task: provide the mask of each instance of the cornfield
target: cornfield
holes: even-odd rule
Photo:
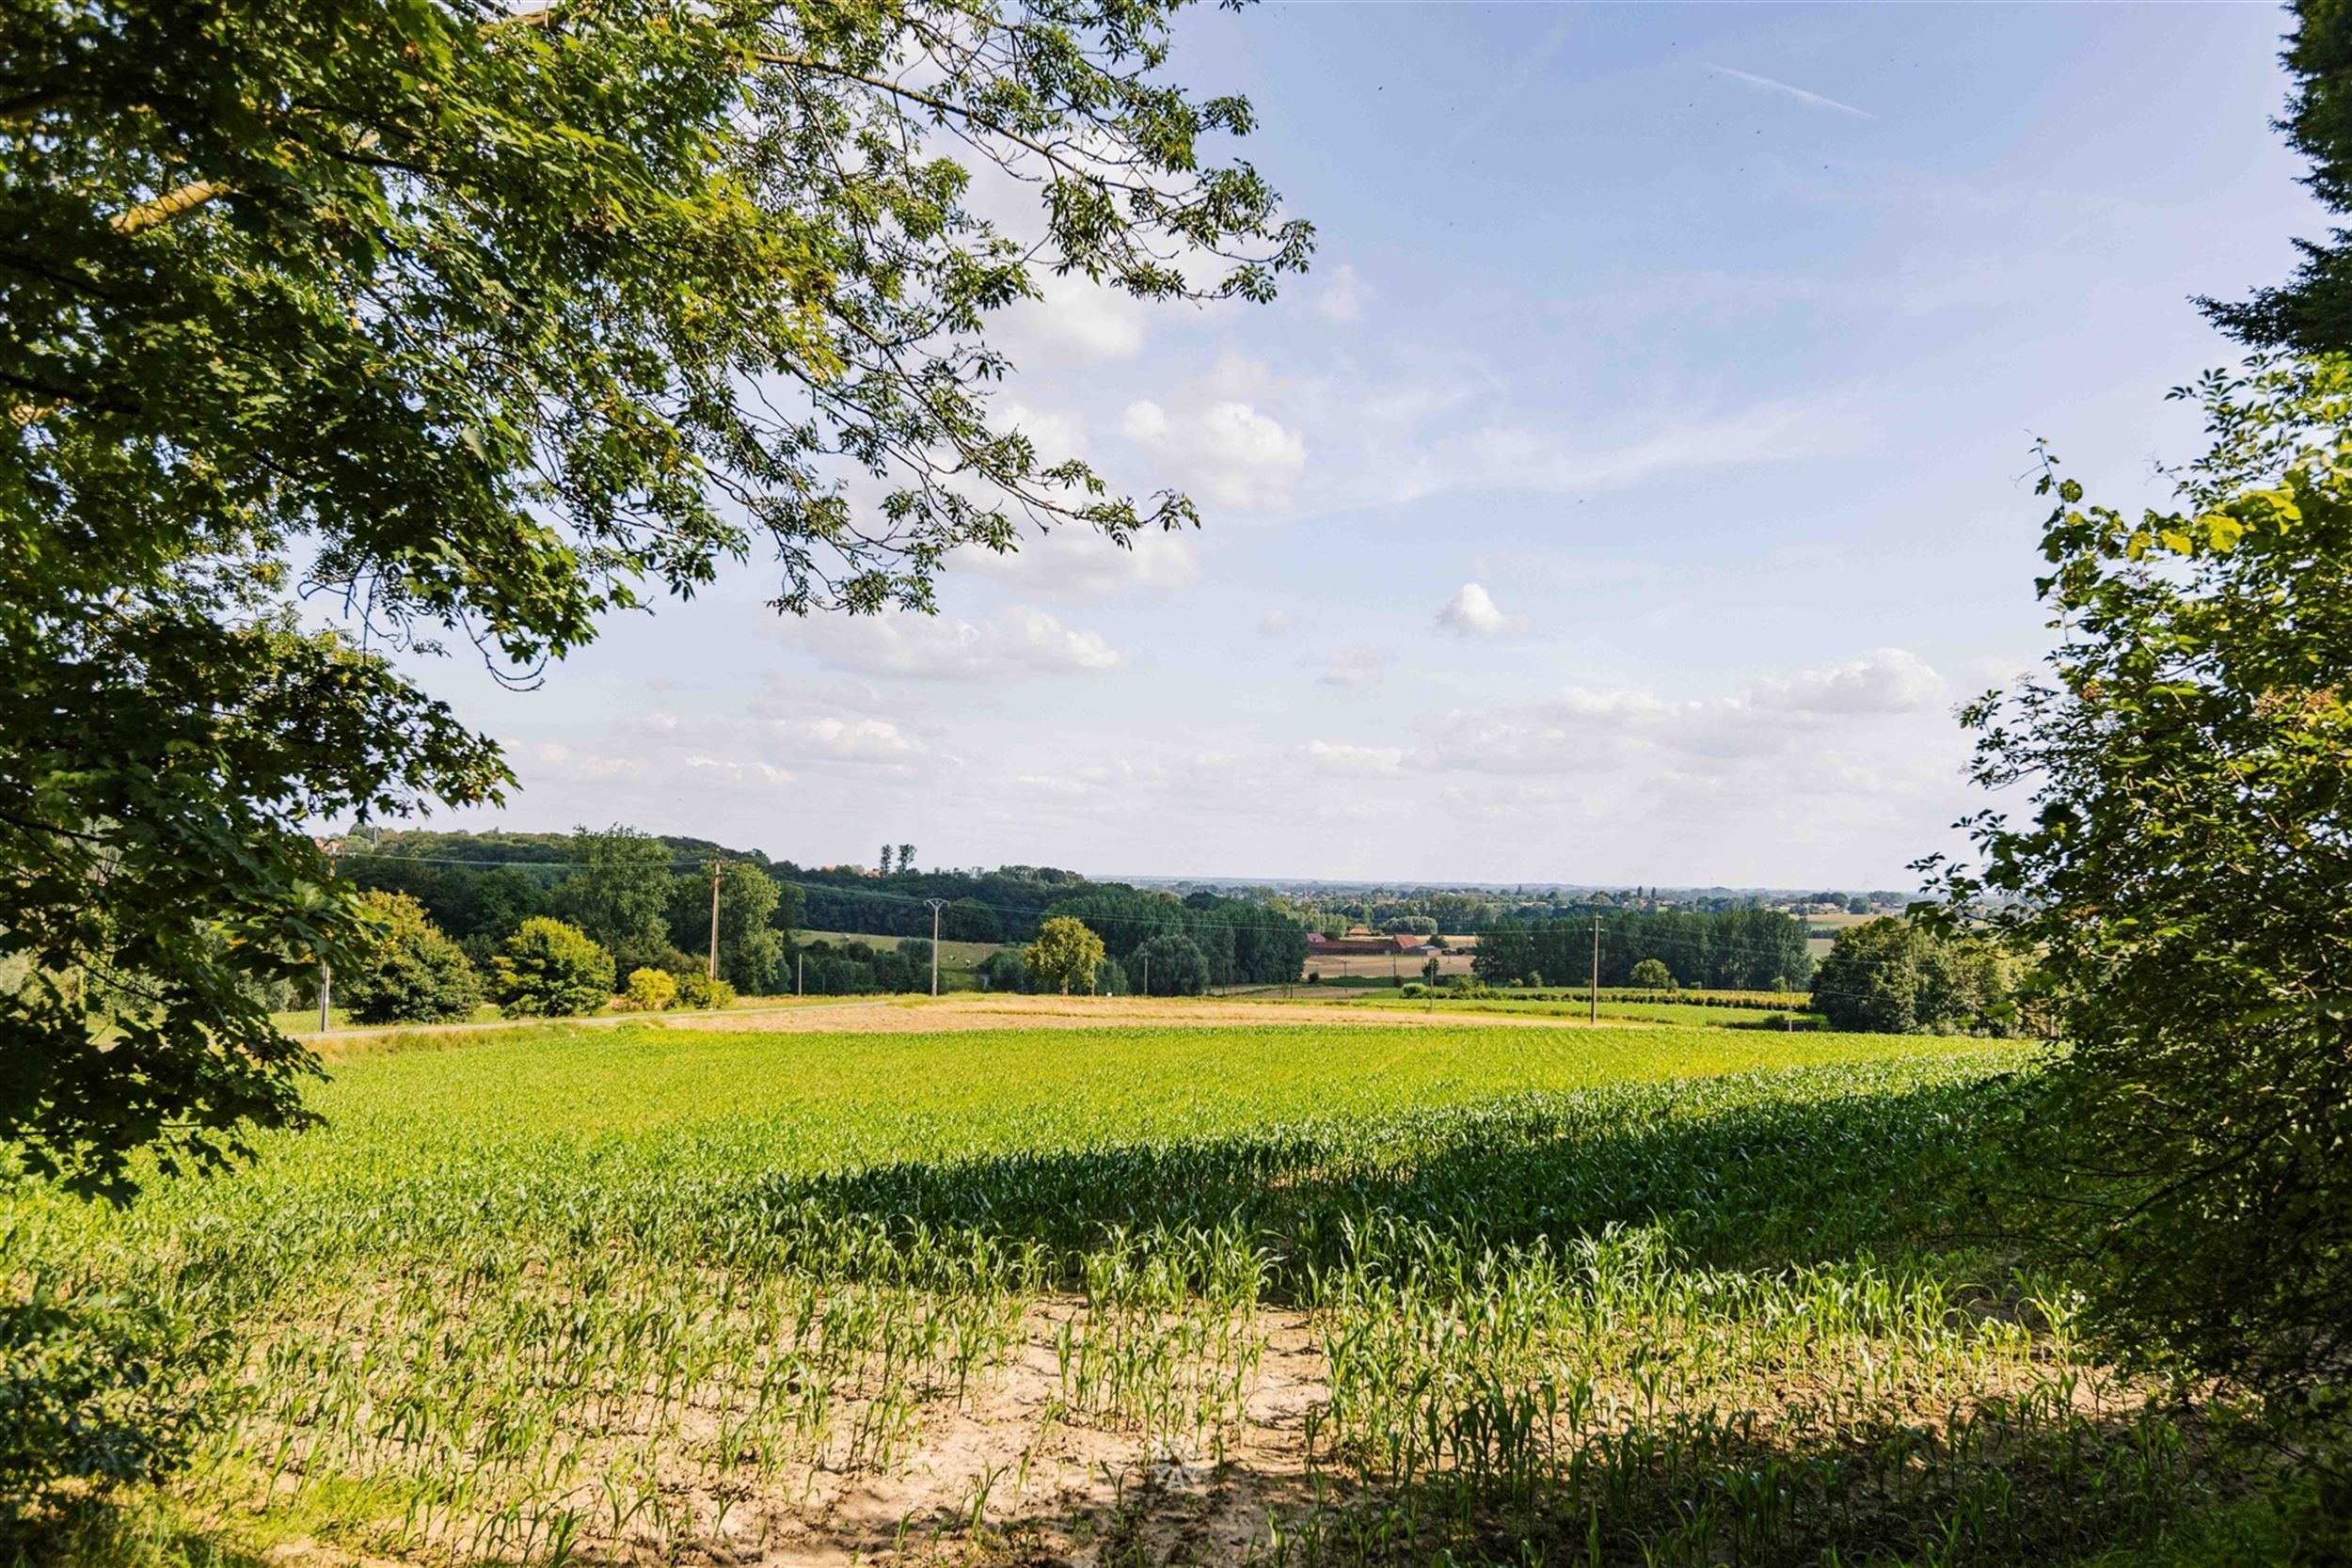
[[[2017,1052],[1963,1042],[1678,1028],[1411,1030],[1367,1026],[834,1036],[557,1029],[348,1061],[316,1096],[326,1130],[268,1140],[252,1168],[215,1180],[164,1180],[121,1212],[24,1192],[8,1200],[0,1243],[19,1288],[136,1306],[159,1337],[159,1383],[201,1411],[192,1465],[145,1507],[155,1555],[198,1539],[259,1552],[284,1542],[425,1563],[739,1562],[814,1553],[876,1560],[1660,1564],[2060,1561],[2153,1538],[2207,1483],[2178,1393],[2106,1370],[2077,1342],[2065,1282],[2022,1274],[1979,1235],[1971,1162]]]

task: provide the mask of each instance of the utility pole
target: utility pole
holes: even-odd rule
[[[716,980],[718,952],[722,861],[713,859],[712,867],[712,879],[709,949],[707,973],[711,979]]]
[[[939,992],[938,979],[940,927],[941,911],[946,900],[937,897],[932,897],[926,900],[933,914],[933,929],[930,957],[930,995],[936,999]]]
[[[319,1033],[323,1035],[329,1032],[331,1024],[331,967],[323,955],[320,961],[319,1006]],[[341,837],[318,841],[327,858],[330,880],[343,842]]]
[[[1597,983],[1600,942],[1601,918],[1597,911],[1593,917],[1592,942],[1591,980],[1588,993],[1589,1005],[1589,1022],[1597,1024]]]
[[[804,995],[804,966],[805,957],[804,953],[795,954],[796,967],[796,979],[795,993],[796,997]]]
[[[1149,980],[1149,958],[1147,952],[1142,956],[1143,993],[1148,998],[1151,994]]]

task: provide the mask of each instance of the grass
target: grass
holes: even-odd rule
[[[2026,1275],[1969,1237],[1972,1143],[2017,1052],[1947,1040],[1678,1027],[1418,1029],[1293,1027],[800,1036],[550,1027],[348,1060],[314,1096],[324,1130],[264,1140],[253,1167],[219,1180],[166,1181],[121,1213],[22,1192],[0,1206],[4,1266],[71,1299],[136,1302],[183,1347],[161,1390],[200,1402],[203,1436],[179,1481],[82,1522],[69,1552],[125,1563],[188,1561],[297,1542],[422,1562],[665,1560],[751,1554],[829,1528],[867,1560],[990,1561],[1088,1553],[1095,1561],[1752,1563],[2064,1561],[2145,1546],[2205,1495],[2194,1433],[2147,1387],[2102,1370],[2075,1340],[2064,1282]]]

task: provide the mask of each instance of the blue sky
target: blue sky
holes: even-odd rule
[[[698,600],[621,622],[532,692],[508,693],[453,660],[429,677],[507,747],[525,787],[501,820],[529,829],[620,820],[817,863],[870,862],[881,842],[914,841],[925,865],[1025,862],[1122,874],[1889,887],[1971,807],[1954,703],[2026,669],[2043,646],[2027,444],[2042,435],[2103,499],[2158,499],[2151,464],[2194,453],[2195,420],[2163,393],[2231,355],[2186,300],[2279,279],[2321,217],[2268,122],[2281,108],[2280,12],[2266,7],[1610,7],[1275,5],[1186,20],[1175,70],[1199,89],[1248,92],[1263,118],[1245,152],[1320,230],[1316,268],[1272,307],[1152,308],[1072,286],[1003,325],[1020,370],[1005,404],[1047,451],[1075,450],[1132,489],[1187,488],[1206,526],[1123,555],[1073,535],[950,567],[937,621],[785,623],[759,607],[773,585],[755,565]]]

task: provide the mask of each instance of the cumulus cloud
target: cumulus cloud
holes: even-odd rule
[[[1316,739],[1298,749],[1297,756],[1314,772],[1330,776],[1361,778],[1394,776],[1402,772],[1406,752],[1402,747],[1374,747]]]
[[[1699,699],[1675,698],[1645,690],[1567,687],[1535,701],[1486,710],[1457,710],[1430,724],[1422,759],[1430,767],[1508,775],[1574,775],[1617,768],[1637,761],[1661,779],[1682,769],[1692,778],[1716,774],[1739,760],[1807,754],[1830,736],[1864,736],[1890,721],[1931,708],[1945,687],[1940,676],[1906,649],[1883,649],[1841,665],[1753,681],[1739,694]]]
[[[787,623],[784,633],[831,667],[870,674],[930,680],[972,681],[1100,672],[1116,666],[1120,657],[1097,631],[1069,627],[1044,610],[1021,605],[975,621],[901,614],[835,617]]]
[[[1946,689],[1943,678],[1915,655],[1903,649],[1883,647],[1856,660],[1823,671],[1803,673],[1792,677],[1761,679],[1749,689],[1748,701],[1759,709],[1813,714],[1884,714],[1912,712],[1933,704]]]
[[[1121,420],[1121,433],[1144,451],[1168,480],[1195,497],[1223,506],[1251,510],[1277,509],[1288,503],[1291,488],[1307,467],[1307,449],[1303,436],[1244,398],[1225,397],[1203,401],[1178,399],[1173,407],[1147,399],[1128,404]]]
[[[1324,684],[1339,687],[1356,687],[1377,683],[1385,676],[1388,655],[1380,647],[1364,645],[1340,649],[1327,655],[1321,661],[1324,673],[1320,678]]]
[[[1468,636],[1493,637],[1516,628],[1519,624],[1518,620],[1503,613],[1482,584],[1465,583],[1437,614],[1440,625]]]
[[[814,755],[834,760],[900,762],[925,751],[925,744],[888,720],[827,717],[809,721],[772,721],[764,727],[771,751],[793,759]]]
[[[1342,324],[1351,323],[1359,319],[1374,292],[1360,277],[1351,264],[1342,263],[1331,274],[1313,300],[1313,309],[1327,321]]]
[[[1015,552],[1000,553],[967,545],[953,554],[952,569],[974,571],[995,578],[1027,594],[1065,602],[1086,602],[1137,589],[1171,591],[1191,587],[1200,578],[1200,554],[1188,535],[1164,531],[1138,533],[1124,547],[1083,525],[1068,524],[1024,541]]]
[[[1007,309],[990,328],[1017,364],[1037,365],[1051,363],[1099,363],[1134,358],[1147,346],[1149,310],[1142,301],[1075,274],[1061,276],[1045,273],[1037,277],[1041,298],[1022,301]]]

